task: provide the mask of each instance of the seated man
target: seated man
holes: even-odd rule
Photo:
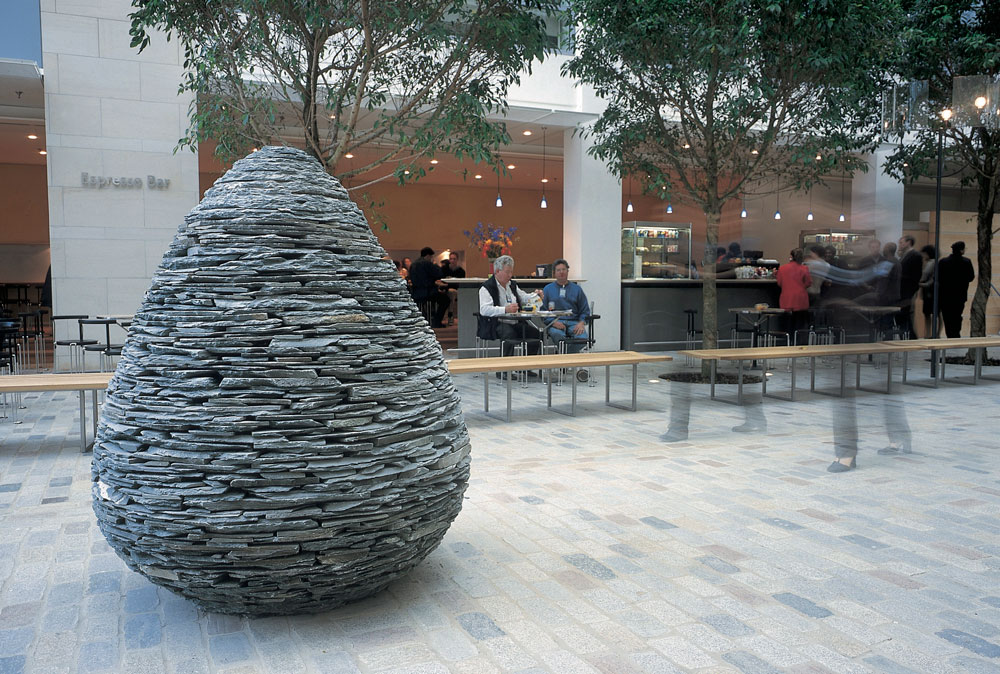
[[[543,290],[543,308],[574,312],[570,315],[547,320],[548,332],[553,341],[558,342],[571,338],[578,341],[568,342],[566,346],[567,353],[579,353],[584,345],[584,340],[588,340],[587,321],[591,311],[586,295],[579,285],[568,280],[569,265],[565,259],[557,259],[553,265],[553,273],[556,281],[545,286]]]
[[[527,321],[505,322],[499,320],[504,314],[519,312],[524,304],[531,301],[531,295],[522,291],[512,279],[514,266],[514,259],[506,254],[497,258],[494,263],[494,274],[481,285],[479,293],[480,315],[479,337],[486,339],[498,339],[504,342],[502,356],[509,356],[513,351],[516,342],[523,340],[539,340],[529,342],[529,354],[539,354],[541,333]]]
[[[442,320],[447,310],[449,303],[447,296],[439,292],[439,287],[443,286],[441,269],[433,261],[434,249],[425,246],[421,251],[421,258],[411,266],[409,273],[409,280],[411,284],[411,295],[416,303],[430,302],[433,306],[430,324],[432,328],[440,328],[444,327]]]

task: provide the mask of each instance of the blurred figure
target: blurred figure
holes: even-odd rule
[[[974,268],[970,260],[964,257],[965,243],[959,240],[951,245],[952,254],[938,262],[937,270],[938,278],[939,305],[947,338],[956,338],[960,337],[964,307],[968,297],[968,286],[975,278]]]
[[[790,258],[788,262],[780,266],[775,275],[777,283],[780,288],[779,305],[781,309],[791,311],[788,334],[794,338],[797,331],[802,328],[808,326],[809,311],[809,295],[808,291],[812,284],[809,270],[803,263],[803,251],[797,248],[790,251]]]
[[[904,235],[899,240],[898,252],[900,264],[900,312],[897,316],[897,322],[904,331],[907,337],[911,339],[917,337],[914,328],[914,311],[916,295],[920,287],[919,283],[922,275],[923,265],[921,254],[914,248],[915,240],[912,235]]]
[[[731,242],[728,247],[728,250],[724,257],[724,261],[729,262],[735,259],[740,259],[743,257],[741,246],[738,242]]]
[[[922,313],[924,321],[923,337],[936,338],[940,336],[941,328],[939,323],[937,334],[933,334],[933,285],[936,262],[936,248],[932,245],[926,245],[920,250],[923,263],[922,273],[918,284],[920,288],[922,303]]]
[[[459,264],[459,255],[455,252],[450,252],[448,262],[447,269],[444,274],[444,278],[466,278],[466,272]],[[457,285],[449,284],[447,288],[447,294],[450,302],[448,312],[448,325],[452,325],[455,316],[457,316],[458,310],[457,304],[458,290]],[[442,263],[442,269],[444,269],[444,260]]]

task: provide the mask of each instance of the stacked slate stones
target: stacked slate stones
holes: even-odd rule
[[[319,612],[375,593],[419,563],[440,541],[459,511],[469,475],[470,445],[457,395],[432,332],[346,190],[309,155],[293,148],[267,147],[235,163],[185,219],[155,275],[129,333],[102,412],[93,458],[93,502],[101,530],[130,568],[216,612],[255,615]]]

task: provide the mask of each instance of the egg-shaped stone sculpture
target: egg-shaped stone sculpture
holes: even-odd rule
[[[101,414],[93,458],[93,504],[102,533],[130,568],[215,612],[255,615],[319,612],[375,593],[414,567],[437,546],[460,510],[469,475],[470,444],[459,402],[436,339],[348,192],[308,154],[290,147],[266,147],[235,163],[185,219],[156,272],[130,329]]]

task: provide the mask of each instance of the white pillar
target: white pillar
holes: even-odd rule
[[[865,156],[869,171],[856,173],[851,184],[851,200],[850,225],[851,229],[875,229],[877,238],[884,242],[895,242],[902,235],[904,186],[901,182],[884,173],[883,168],[886,158],[895,151],[892,147],[882,146],[875,153]]]
[[[595,312],[602,317],[595,323],[596,350],[613,351],[621,349],[621,186],[618,180],[601,161],[592,157],[587,151],[591,144],[590,140],[568,129],[564,136],[564,189],[563,254],[571,266],[571,277],[587,279],[582,286],[589,300],[595,303]]]
[[[186,128],[191,95],[179,96],[177,90],[183,74],[182,57],[177,38],[168,42],[159,34],[141,55],[129,46],[131,0],[57,1],[42,1],[41,24],[45,88],[49,218],[53,291],[53,314],[128,314],[136,312],[152,275],[185,215],[199,201],[198,162],[195,153],[172,150]],[[67,338],[71,326],[62,323],[57,339]],[[122,333],[112,333],[112,340],[120,340]]]

